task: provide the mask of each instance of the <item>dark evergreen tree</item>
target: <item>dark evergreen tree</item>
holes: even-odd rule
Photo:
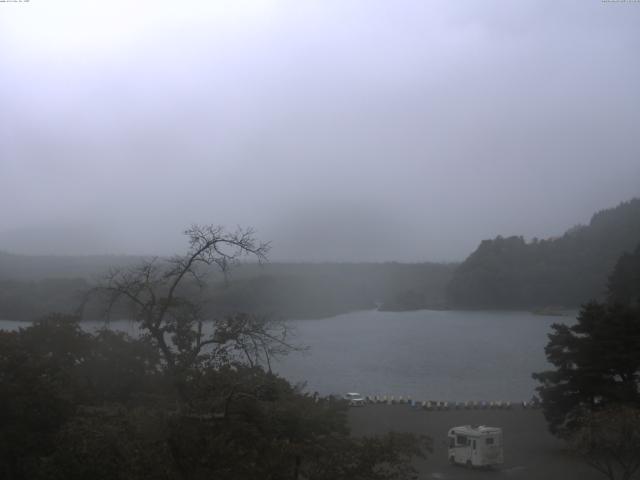
[[[538,387],[544,411],[552,432],[559,435],[569,434],[579,428],[586,415],[607,407],[620,404],[640,406],[640,310],[635,302],[638,297],[632,268],[640,257],[640,247],[631,255],[623,255],[611,276],[608,303],[590,302],[582,307],[576,323],[572,325],[554,324],[545,351],[549,362],[555,366],[554,370],[534,373],[533,377],[542,384]]]
[[[613,272],[609,279],[608,290],[608,299],[609,303],[614,303],[633,306],[640,307],[640,246],[639,244],[634,253],[626,253],[619,259]]]
[[[582,457],[586,463],[604,475],[610,480],[631,480],[640,468],[640,409],[623,406],[612,406],[586,415],[580,429],[573,434],[570,440],[571,449]]]

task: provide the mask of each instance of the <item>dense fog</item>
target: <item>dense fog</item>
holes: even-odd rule
[[[271,259],[303,261],[462,261],[482,239],[515,234],[528,238],[558,236],[576,223],[588,223],[593,212],[639,195],[640,147],[636,137],[640,116],[639,85],[640,8],[632,2],[570,1],[509,2],[343,1],[310,2],[278,1],[111,2],[58,1],[0,4],[0,249],[16,253],[65,254],[169,254],[185,249],[181,231],[192,223],[253,226],[261,239],[272,241]]]
[[[0,478],[10,480],[267,480],[584,479],[632,480],[640,469],[640,0],[0,0]]]

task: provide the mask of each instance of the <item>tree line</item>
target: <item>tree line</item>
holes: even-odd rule
[[[575,308],[592,298],[601,299],[605,296],[607,276],[620,255],[633,249],[640,240],[640,199],[633,199],[614,208],[595,213],[588,225],[574,227],[558,238],[525,240],[522,236],[502,237],[483,241],[462,264],[420,263],[416,264],[386,263],[337,264],[273,263],[261,267],[252,262],[240,265],[234,270],[232,282],[228,282],[216,271],[209,271],[208,295],[214,300],[205,305],[211,315],[222,315],[236,311],[265,312],[285,318],[320,318],[362,309],[379,308],[392,311],[451,308],[482,308],[533,309],[549,307]],[[0,318],[15,320],[32,320],[51,311],[71,313],[79,297],[111,266],[126,268],[151,259],[144,257],[110,256],[78,257],[20,256],[0,252]]]
[[[447,297],[450,305],[461,308],[507,308],[576,307],[591,299],[603,299],[606,293],[607,278],[621,254],[633,250],[640,240],[640,199],[633,199],[614,208],[595,213],[588,226],[576,226],[558,238],[526,240],[521,236],[503,237],[483,241],[478,247],[455,271],[447,289]]]
[[[203,306],[211,316],[225,315],[239,310],[255,313],[266,313],[284,318],[321,318],[352,311],[370,309],[383,305],[385,309],[394,310],[429,308],[442,308],[445,303],[445,289],[456,265],[431,263],[405,264],[392,262],[343,264],[335,263],[269,263],[261,266],[254,262],[237,264],[228,279],[213,269],[209,269],[206,293],[211,300]],[[73,314],[85,291],[90,290],[109,268],[104,263],[105,257],[68,257],[66,268],[63,257],[27,257],[0,253],[0,319],[31,321],[52,311]],[[113,257],[111,267],[127,268],[152,259],[146,257]],[[102,312],[86,310],[86,318],[99,319]],[[39,271],[34,260],[44,262]]]

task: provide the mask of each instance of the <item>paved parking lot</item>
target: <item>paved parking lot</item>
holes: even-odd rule
[[[418,479],[474,479],[505,478],[521,480],[601,480],[605,477],[567,452],[562,441],[558,440],[549,433],[542,413],[538,410],[523,410],[520,406],[509,410],[468,410],[434,411],[415,410],[407,405],[369,405],[350,409],[350,424],[354,435],[367,435],[384,433],[389,431],[410,432],[429,435],[433,438],[434,450],[427,460],[416,463],[420,473]],[[495,470],[468,470],[462,467],[448,465],[446,433],[453,426],[466,424],[495,426],[503,428],[505,465]]]

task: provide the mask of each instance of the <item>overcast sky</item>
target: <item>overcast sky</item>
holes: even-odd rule
[[[587,223],[593,212],[640,195],[640,2],[558,1],[252,0],[94,1],[32,0],[27,3],[0,3],[0,249],[44,253],[175,253],[184,249],[183,229],[193,222],[256,227],[260,238],[273,241],[272,260],[424,261],[463,260],[483,238],[514,234],[543,237],[557,235],[577,223]]]

